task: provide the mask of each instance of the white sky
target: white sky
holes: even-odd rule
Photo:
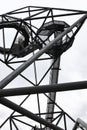
[[[86,43],[87,39],[87,23],[85,24],[84,24],[81,30],[77,36],[76,40],[72,48],[62,56],[61,61],[61,68],[60,77],[64,77],[62,78],[60,78],[60,82],[66,82],[75,81],[86,80],[87,78],[87,47]],[[33,6],[31,5],[38,6],[54,7],[63,8],[76,9],[83,10],[87,10],[87,0],[2,0],[0,3],[0,14],[2,14],[19,8],[27,6]],[[76,119],[76,116],[81,116],[81,118],[87,122],[87,103],[86,98],[87,100],[87,94],[86,96],[87,91],[81,91],[77,92],[66,92],[66,95],[62,93],[59,94],[58,99],[59,104],[61,105],[61,103],[64,104],[64,108],[67,110],[69,107],[71,110],[72,114]],[[67,94],[69,97],[67,100],[66,96]],[[61,96],[62,94],[62,98],[61,100]],[[75,102],[75,104],[74,105],[74,100]],[[68,105],[71,104],[73,105]],[[76,104],[77,104],[77,106],[75,105]],[[81,37],[81,41],[80,39]],[[80,98],[81,96],[81,100]]]
[[[8,12],[9,11],[13,10],[17,8],[20,8],[26,6],[32,5],[37,6],[37,5],[42,6],[53,7],[64,8],[79,9],[86,10],[87,6],[85,5],[87,5],[87,1],[85,0],[79,0],[81,1],[77,0],[43,0],[45,1],[41,0],[18,0],[20,1],[14,0],[4,0],[0,2],[0,13]]]

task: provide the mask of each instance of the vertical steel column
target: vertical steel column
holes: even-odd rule
[[[52,70],[51,68],[50,81],[50,85],[55,84],[57,84],[58,80],[59,69],[60,59],[59,57],[53,66]],[[47,106],[47,113],[53,113],[54,109],[54,103],[53,105],[52,101],[50,101],[51,98],[54,102],[56,97],[56,92],[52,92],[50,93],[49,94],[50,99],[48,99]],[[47,117],[46,118],[48,122],[51,122],[53,117],[53,114],[47,114]]]
[[[55,58],[51,61],[55,63],[54,64],[52,68],[51,69],[50,76],[50,80],[49,84],[52,85],[53,84],[57,84],[58,82],[59,69],[60,63],[60,56],[58,56],[55,62]],[[48,99],[47,104],[47,113],[48,113],[46,117],[46,120],[51,123],[52,123],[54,108],[54,103],[51,101],[54,101],[55,103],[56,97],[56,92],[52,92],[50,93],[49,93],[48,97],[49,95],[50,99]],[[62,44],[62,40],[59,40],[59,41],[55,43],[58,45]],[[61,32],[55,32],[54,36],[55,35],[56,38]],[[47,128],[47,130],[50,130],[50,128]],[[52,114],[49,114],[50,113]]]

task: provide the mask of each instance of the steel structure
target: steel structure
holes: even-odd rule
[[[68,127],[68,123],[75,125],[73,129],[77,129],[77,121],[76,121],[58,105],[56,98],[57,92],[62,91],[66,91],[82,89],[87,89],[87,81],[83,82],[68,83],[58,84],[58,78],[60,67],[60,61],[61,55],[71,47],[74,42],[76,35],[84,23],[87,17],[87,11],[58,8],[41,7],[33,6],[28,6],[23,8],[22,8],[0,15],[0,62],[4,65],[12,70],[10,73],[6,71],[6,75],[0,82],[0,98],[1,108],[0,128],[3,130],[7,129],[14,130],[30,129],[35,130],[65,130],[72,129]],[[74,21],[67,23],[67,19],[72,17],[73,19],[74,15],[80,17]],[[84,129],[83,126],[78,125],[80,129]],[[4,116],[4,115],[8,109],[8,113]],[[3,106],[5,106],[5,110],[3,110]],[[15,96],[15,101],[14,99],[12,96]],[[18,82],[18,84],[15,83]]]

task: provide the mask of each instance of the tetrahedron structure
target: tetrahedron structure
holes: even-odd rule
[[[1,130],[7,130],[5,129],[16,130],[20,130],[24,129],[29,130],[62,130],[75,129],[74,124],[75,126],[76,122],[60,105],[59,107],[56,97],[59,91],[64,91],[82,89],[87,88],[87,82],[83,82],[67,83],[59,84],[58,79],[60,67],[60,61],[61,55],[69,49],[74,43],[76,35],[81,28],[85,21],[87,17],[87,11],[75,10],[59,8],[40,7],[34,6],[29,6],[22,8],[0,15],[0,62],[4,69],[5,68],[4,76],[2,76],[0,84],[0,126]],[[79,129],[83,129],[83,127],[79,125]],[[74,15],[76,19],[74,21]],[[70,22],[68,21],[70,17]],[[84,88],[83,86],[84,83]]]

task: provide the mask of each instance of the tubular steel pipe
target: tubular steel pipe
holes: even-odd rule
[[[87,123],[86,123],[82,120],[79,118],[76,120],[76,122],[72,130],[76,130],[80,127],[84,130],[84,128],[87,130]]]
[[[46,126],[47,127],[49,127],[54,130],[63,130],[63,129],[55,125],[48,122],[42,118],[41,118],[29,111],[21,107],[9,100],[5,98],[0,98],[0,103],[9,108],[15,111],[16,111],[24,116],[25,116],[32,119],[33,120],[42,124]]]
[[[54,112],[54,103],[52,101],[54,101],[55,102],[56,99],[56,92],[50,92],[48,96],[51,98],[47,100],[47,113],[51,113],[51,114],[48,114],[46,115],[46,119],[48,122],[52,122],[52,119],[53,119],[53,114],[52,113]],[[57,84],[58,83],[59,66],[60,66],[60,57],[56,61],[51,69],[51,72],[50,72],[50,83],[49,84],[51,84],[49,85],[49,89],[50,89],[50,85]],[[47,130],[50,130],[50,128],[47,128]],[[54,58],[52,62],[54,62]],[[50,100],[50,99],[52,99]],[[51,100],[53,100],[51,101]]]
[[[38,58],[44,53],[52,47],[54,43],[55,45],[56,41],[57,43],[59,39],[60,40],[64,35],[68,33],[80,22],[81,22],[87,18],[87,14],[86,14],[83,16],[78,20],[71,26],[69,28],[59,35],[52,41],[43,48],[33,56],[26,61],[26,62],[19,66],[16,70],[11,73],[0,82],[0,89],[4,88],[7,84],[8,84],[14,79],[22,72],[30,65]]]
[[[78,117],[77,122],[80,124],[87,130],[87,123],[84,122],[84,121],[79,118]]]
[[[57,57],[56,62],[54,57],[54,59],[52,59],[53,64],[54,63],[51,69],[50,74],[49,84],[51,85],[59,83],[58,82],[59,71],[60,63],[60,57],[61,56]],[[52,123],[52,121],[54,117],[53,118],[54,106],[55,106],[53,102],[55,102],[56,98],[56,92],[51,92],[47,95],[51,98],[49,99],[48,97],[47,104],[47,113],[48,113],[45,118],[48,122]],[[54,34],[54,38],[55,38],[63,32],[61,31],[59,32],[55,32]],[[56,43],[56,44],[60,46],[61,44],[62,46],[62,40],[61,40]],[[49,128],[47,128],[47,130],[52,130]],[[49,88],[50,90],[50,85]]]
[[[36,87],[31,87],[33,86],[29,87],[23,87],[19,88],[5,89],[1,89],[0,92],[0,97],[7,96],[14,96],[21,95],[34,94],[38,94],[36,93],[40,94],[43,93],[56,92],[60,92],[67,91],[76,90],[87,89],[87,81],[79,81],[81,82],[76,82],[66,83],[58,84],[48,85],[44,85]]]

